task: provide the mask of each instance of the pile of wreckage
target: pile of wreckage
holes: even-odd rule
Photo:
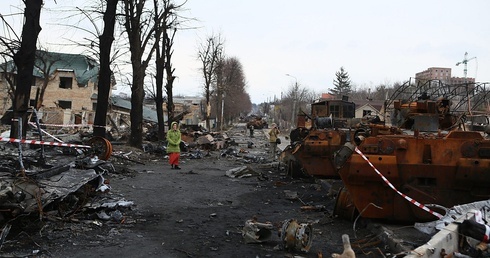
[[[487,127],[480,131],[465,130],[465,108],[462,112],[459,104],[471,101],[446,95],[437,96],[437,92],[426,92],[422,84],[415,91],[412,85],[407,85],[411,95],[403,99],[396,99],[402,95],[399,91],[385,103],[386,112],[391,119],[391,125],[386,125],[377,121],[356,121],[352,112],[354,104],[341,100],[330,100],[312,104],[312,113],[298,115],[298,127],[291,132],[291,145],[283,152],[283,162],[287,164],[287,174],[291,176],[304,176],[340,180],[343,186],[338,193],[334,214],[351,220],[362,218],[401,223],[435,223],[434,219],[439,220],[437,228],[443,236],[436,235],[427,245],[416,250],[399,250],[410,257],[489,257],[490,228],[488,215],[490,194],[488,186],[490,182],[490,141]],[[464,204],[473,205],[480,204],[478,208],[460,210],[451,214],[450,209]]]
[[[12,226],[24,219],[29,218],[34,221],[46,219],[61,220],[70,220],[76,218],[77,214],[91,214],[101,220],[121,220],[124,210],[131,206],[132,202],[124,200],[114,200],[103,194],[111,189],[104,176],[108,173],[115,172],[112,164],[87,151],[89,146],[73,144],[66,144],[60,148],[54,147],[37,146],[33,148],[24,149],[23,144],[9,142],[2,145],[0,151],[3,158],[0,163],[0,224],[2,229],[0,241],[0,248],[7,236]],[[76,158],[70,153],[66,151],[66,147],[73,147],[76,151]]]

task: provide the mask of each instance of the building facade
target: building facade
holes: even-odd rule
[[[30,96],[30,106],[34,108],[36,99],[40,99],[37,93],[42,91],[42,102],[39,106],[38,114],[44,123],[65,125],[68,124],[92,124],[95,116],[95,111],[97,104],[97,99],[93,97],[98,91],[97,87],[99,70],[99,64],[93,59],[84,55],[37,51],[36,56],[35,67],[33,72],[34,78],[31,89]],[[12,100],[9,93],[11,89],[10,83],[15,84],[16,68],[12,61],[1,65],[0,70],[0,95],[0,115],[5,114],[12,105]],[[115,85],[115,81],[113,77],[111,87]],[[7,81],[7,77],[12,79]]]
[[[415,78],[417,82],[423,82],[433,80],[438,80],[446,84],[452,84],[450,85],[468,83],[473,83],[475,82],[475,78],[470,78],[452,77],[451,73],[452,69],[451,68],[437,67],[431,67],[421,72],[416,73]]]

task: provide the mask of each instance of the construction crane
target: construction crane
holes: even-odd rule
[[[467,96],[468,104],[467,102],[468,113],[471,117],[472,116],[471,105],[470,101],[469,92],[467,81],[467,65],[468,61],[469,61],[476,58],[476,57],[469,58],[469,59],[467,58],[468,54],[469,53],[465,52],[463,61],[456,63],[456,66],[459,66],[460,64],[464,64],[464,83],[465,83],[467,88],[466,93],[467,91]]]
[[[465,52],[463,61],[456,63],[456,66],[459,66],[460,64],[464,64],[464,83],[467,83],[467,65],[468,61],[469,61],[476,58],[476,57],[469,58],[469,59],[467,58],[468,54],[469,53]]]

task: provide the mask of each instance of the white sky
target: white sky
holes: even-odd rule
[[[467,77],[475,77],[477,82],[490,82],[490,0],[437,0],[429,1],[417,0],[407,1],[379,0],[369,1],[361,0],[339,1],[317,0],[298,1],[286,0],[188,0],[182,15],[198,19],[190,25],[197,28],[178,33],[174,46],[174,66],[177,79],[174,86],[174,94],[199,95],[202,91],[202,82],[197,55],[198,45],[209,35],[219,33],[225,40],[225,52],[227,56],[236,57],[241,61],[247,82],[247,91],[255,104],[275,97],[279,98],[295,81],[318,93],[327,92],[331,87],[337,71],[343,66],[350,76],[352,82],[358,87],[374,87],[382,83],[401,82],[430,67],[451,67],[453,76],[464,77],[464,66],[455,64],[464,60],[464,53],[468,51],[468,58],[477,57],[468,62]],[[19,5],[20,0],[4,1],[0,2],[0,14],[9,13],[9,5]],[[41,39],[46,32],[51,38],[54,32],[47,29],[48,24],[42,24]],[[57,1],[57,6],[67,3],[79,3],[81,7],[85,1],[69,0]],[[54,0],[45,0],[48,5],[54,5]]]

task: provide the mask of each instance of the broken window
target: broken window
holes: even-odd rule
[[[371,115],[372,111],[370,110],[363,110],[363,117],[369,115]]]
[[[59,100],[58,103],[60,108],[65,109],[71,109],[72,107],[72,102],[70,101]]]
[[[72,84],[73,78],[71,77],[60,77],[60,81],[59,88],[70,89],[72,88]]]

